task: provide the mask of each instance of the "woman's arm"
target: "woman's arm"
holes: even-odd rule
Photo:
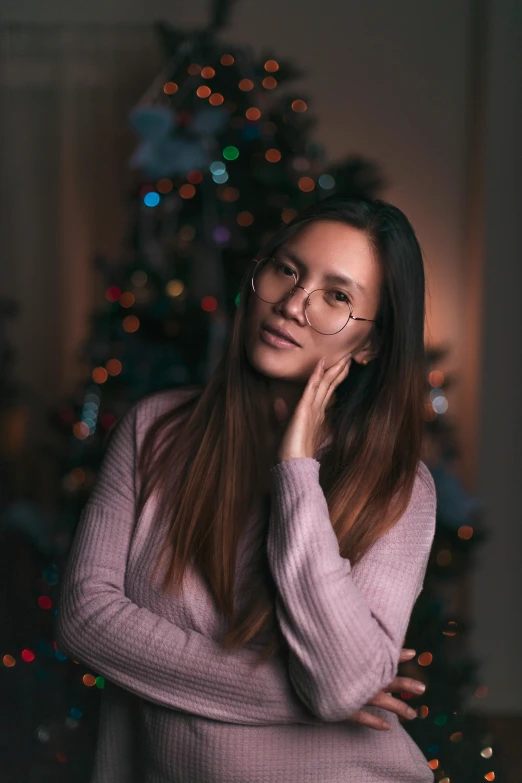
[[[291,685],[285,663],[276,657],[254,668],[259,656],[254,651],[244,648],[227,652],[216,642],[192,630],[184,630],[146,608],[136,605],[124,593],[124,581],[127,557],[132,537],[136,500],[136,470],[138,431],[143,424],[148,424],[157,402],[149,397],[133,406],[124,416],[112,436],[96,484],[82,513],[63,574],[55,632],[58,645],[64,653],[81,661],[128,691],[160,705],[227,722],[253,724],[284,723],[321,723],[299,700]]]
[[[359,562],[352,568],[349,560],[340,556],[337,538],[330,522],[326,500],[319,482],[319,462],[309,456],[284,460],[272,468],[272,507],[267,543],[270,567],[277,587],[276,612],[280,627],[289,645],[289,674],[298,694],[314,713],[326,721],[342,721],[361,708],[377,692],[386,688],[397,672],[401,648],[414,603],[421,590],[435,531],[436,496],[434,482],[425,464],[420,462],[409,506],[395,526],[380,538]]]

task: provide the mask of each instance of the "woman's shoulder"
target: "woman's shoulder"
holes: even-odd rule
[[[129,415],[135,417],[137,425],[139,429],[150,426],[157,418],[167,412],[175,410],[187,400],[201,393],[203,387],[194,385],[174,388],[151,393],[134,403],[129,411]]]
[[[416,501],[416,505],[426,503],[431,506],[436,502],[436,489],[434,479],[431,472],[424,461],[419,460],[411,499]]]

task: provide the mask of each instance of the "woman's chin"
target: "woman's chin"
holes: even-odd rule
[[[285,380],[292,382],[306,382],[307,377],[302,367],[293,362],[287,353],[283,351],[272,350],[268,347],[265,351],[263,346],[257,346],[252,350],[246,352],[251,365],[259,373],[269,378]]]

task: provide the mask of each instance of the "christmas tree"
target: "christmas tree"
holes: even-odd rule
[[[402,666],[405,675],[421,680],[428,686],[421,698],[401,694],[417,710],[418,718],[404,723],[406,729],[425,754],[437,780],[446,783],[453,781],[506,780],[499,766],[493,737],[465,707],[470,698],[485,698],[488,687],[481,683],[479,665],[469,654],[467,638],[470,626],[466,601],[468,576],[473,567],[476,549],[488,536],[481,523],[481,507],[477,499],[467,493],[457,478],[454,462],[459,453],[456,423],[449,412],[447,393],[456,380],[438,369],[449,350],[441,347],[428,347],[426,351],[426,392],[423,458],[434,478],[437,495],[437,526],[423,589],[414,607],[407,634],[407,647],[417,650],[416,658]]]

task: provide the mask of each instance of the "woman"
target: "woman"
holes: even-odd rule
[[[156,393],[133,405],[114,432],[101,471],[75,535],[64,576],[56,631],[59,648],[106,677],[92,783],[237,783],[300,782],[428,783],[434,779],[425,757],[398,721],[408,707],[390,692],[417,692],[417,681],[396,677],[399,662],[409,656],[401,649],[414,603],[421,590],[434,534],[436,503],[434,483],[420,455],[423,426],[424,360],[424,277],[422,255],[413,230],[401,211],[385,202],[332,196],[304,210],[270,240],[254,260],[242,284],[238,309],[224,357],[204,389],[188,388]]]

